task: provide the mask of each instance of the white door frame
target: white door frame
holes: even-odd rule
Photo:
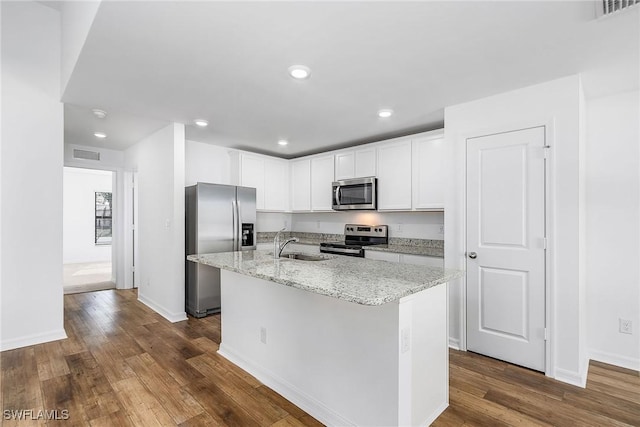
[[[458,225],[461,229],[461,238],[463,250],[461,255],[462,265],[466,265],[467,205],[466,199],[467,191],[466,182],[467,178],[466,159],[466,143],[468,139],[531,128],[540,127],[545,127],[545,140],[548,147],[545,168],[545,225],[547,240],[547,249],[545,255],[546,268],[545,273],[545,326],[547,333],[547,337],[545,345],[545,376],[555,377],[554,361],[555,333],[555,289],[554,274],[555,266],[553,261],[555,250],[555,219],[553,214],[555,205],[555,166],[554,162],[555,138],[555,126],[554,121],[538,122],[524,121],[505,125],[495,126],[462,133],[456,137],[455,144],[464,144],[464,165],[462,185],[465,193],[462,198],[463,214]],[[467,284],[465,275],[460,279],[462,283],[462,290],[460,298],[460,350],[467,351],[467,333],[466,329],[467,317]]]

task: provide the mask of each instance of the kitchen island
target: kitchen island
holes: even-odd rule
[[[320,261],[306,261],[291,259],[275,259],[268,251],[246,251],[212,254],[190,255],[188,260],[221,268],[222,318],[222,337],[219,353],[324,423],[330,425],[429,425],[448,405],[447,299],[446,282],[460,273],[441,269],[331,255]]]

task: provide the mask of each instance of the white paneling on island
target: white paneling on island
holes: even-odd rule
[[[221,268],[222,316],[222,336],[219,353],[324,423],[330,425],[428,425],[448,406],[447,287],[442,285],[459,276],[459,272],[439,268],[339,256],[326,256],[318,261],[275,258],[271,252],[259,250],[253,251],[190,255],[188,260]]]

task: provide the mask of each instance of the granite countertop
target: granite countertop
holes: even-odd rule
[[[366,250],[407,254],[444,258],[444,248],[440,247],[433,247],[418,245],[395,244],[391,243],[386,245],[377,245],[365,246],[364,249]]]
[[[305,261],[289,259],[274,260],[271,252],[264,250],[192,255],[187,256],[188,260],[293,287],[359,304],[374,306],[396,301],[404,297],[443,283],[460,276],[461,272],[453,270],[372,260],[362,258],[327,255],[328,259],[320,261]]]

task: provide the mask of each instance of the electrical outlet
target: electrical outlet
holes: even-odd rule
[[[267,342],[267,331],[265,327],[261,327],[260,330],[260,341],[264,344],[268,343]]]
[[[402,232],[403,230],[403,225],[402,223],[398,223],[397,226],[397,230],[398,232]]]
[[[628,334],[632,334],[632,322],[631,320],[619,318],[619,332],[621,333]]]

